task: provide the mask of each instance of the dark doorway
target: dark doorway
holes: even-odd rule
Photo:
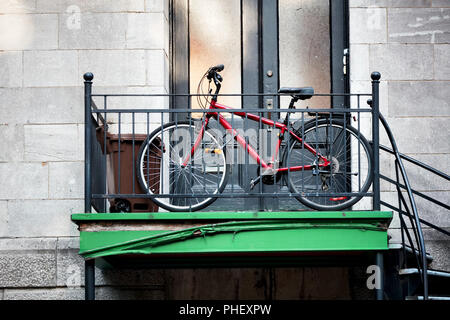
[[[348,66],[344,66],[348,52],[348,0],[226,0],[171,0],[171,93],[197,93],[197,82],[209,67],[220,63],[226,66],[222,74],[224,79],[221,93],[229,94],[242,93],[277,93],[279,86],[313,86],[318,93],[349,92]],[[236,108],[246,109],[287,107],[289,99],[278,99],[272,96],[248,96],[246,97],[219,97],[219,102]],[[250,181],[257,176],[257,165],[234,165],[229,183],[245,192],[285,192],[281,187],[261,184],[262,189],[250,190]],[[287,202],[281,199],[260,199],[259,201],[243,199],[239,206],[234,199],[233,204],[243,210],[258,210],[299,209],[301,205],[297,201]],[[298,106],[322,107],[327,108],[331,106],[349,106],[345,97],[318,97]],[[194,99],[190,100],[186,97],[174,97],[171,102],[171,108],[199,108]],[[244,131],[252,128],[258,131],[258,123],[243,121],[235,118],[232,125],[236,127],[242,126]],[[229,200],[220,199],[206,210],[219,210],[230,207]],[[272,118],[278,114],[271,113]]]

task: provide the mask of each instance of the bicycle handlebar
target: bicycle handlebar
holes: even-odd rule
[[[224,70],[224,66],[223,64],[219,64],[219,65],[214,66],[210,68],[209,67],[207,78],[209,80],[216,76],[218,71],[219,72],[220,72]],[[220,78],[221,80],[221,77]]]
[[[224,65],[222,64],[218,64],[220,65],[217,65],[211,68],[212,69],[218,72],[220,72],[224,70]]]

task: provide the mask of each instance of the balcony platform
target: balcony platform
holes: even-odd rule
[[[363,263],[365,257],[372,259],[373,253],[388,250],[388,239],[387,230],[392,218],[392,212],[384,211],[359,211],[315,212],[299,211],[297,212],[199,212],[109,213],[72,214],[72,221],[77,224],[80,231],[80,253],[86,260],[95,258],[97,266],[106,268],[179,267],[221,267],[323,265],[347,265],[352,262]]]

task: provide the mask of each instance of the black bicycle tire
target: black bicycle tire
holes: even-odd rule
[[[368,153],[368,176],[365,183],[361,189],[360,193],[366,193],[372,184],[373,178],[373,167],[372,158],[373,151],[367,139],[355,128],[348,124],[344,124],[344,122],[336,119],[331,120],[328,118],[321,118],[316,121],[308,121],[303,128],[303,133],[310,129],[323,124],[337,124],[353,132],[357,138],[361,141]],[[298,201],[310,208],[321,211],[334,210],[339,211],[350,207],[362,199],[363,195],[354,197],[350,200],[334,206],[328,206],[316,204],[301,196],[294,196]],[[288,179],[288,175],[284,173],[284,179],[286,184],[291,192],[297,193],[291,182]],[[283,164],[287,164],[288,146],[286,144],[283,154]],[[295,138],[291,137],[290,140],[290,147],[293,143],[298,142]],[[299,137],[303,136],[300,128],[295,132]]]
[[[138,181],[140,186],[142,190],[150,194],[150,192],[147,188],[141,175],[140,165],[142,156],[146,147],[151,140],[157,133],[166,128],[172,126],[184,125],[188,125],[192,126],[193,122],[189,121],[172,121],[161,126],[156,129],[151,133],[147,137],[140,147],[136,164],[136,169]],[[229,165],[226,160],[227,159],[226,148],[224,145],[223,149],[225,160],[225,176],[222,182],[219,186],[217,193],[222,193],[226,186],[228,181],[229,172],[230,170]],[[168,210],[172,212],[183,212],[187,210],[183,209],[179,209],[171,207],[160,201],[155,197],[151,199],[151,200],[160,207],[164,209]],[[190,206],[191,211],[197,211],[202,209],[210,205],[217,200],[217,197],[211,197],[206,201],[201,203],[201,205]],[[208,133],[210,131],[207,129]],[[215,136],[211,134],[213,137]]]

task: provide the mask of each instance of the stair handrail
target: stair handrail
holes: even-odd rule
[[[428,286],[427,265],[427,261],[425,244],[419,216],[416,204],[409,181],[406,171],[403,164],[401,155],[399,151],[395,140],[392,132],[386,120],[382,114],[378,112],[379,119],[383,126],[387,134],[389,140],[391,144],[393,152],[397,162],[402,177],[405,185],[413,214],[414,221],[418,239],[419,251],[422,262],[422,267],[418,264],[418,269],[421,274],[423,285],[424,296],[424,300],[428,300]],[[372,108],[372,99],[368,99],[367,104]]]
[[[447,174],[422,162],[418,160],[408,156],[402,153],[399,153],[400,157],[405,160],[414,164],[439,176],[449,181],[450,181],[450,176]],[[395,154],[394,151],[386,146],[380,144],[380,149],[392,154]]]

